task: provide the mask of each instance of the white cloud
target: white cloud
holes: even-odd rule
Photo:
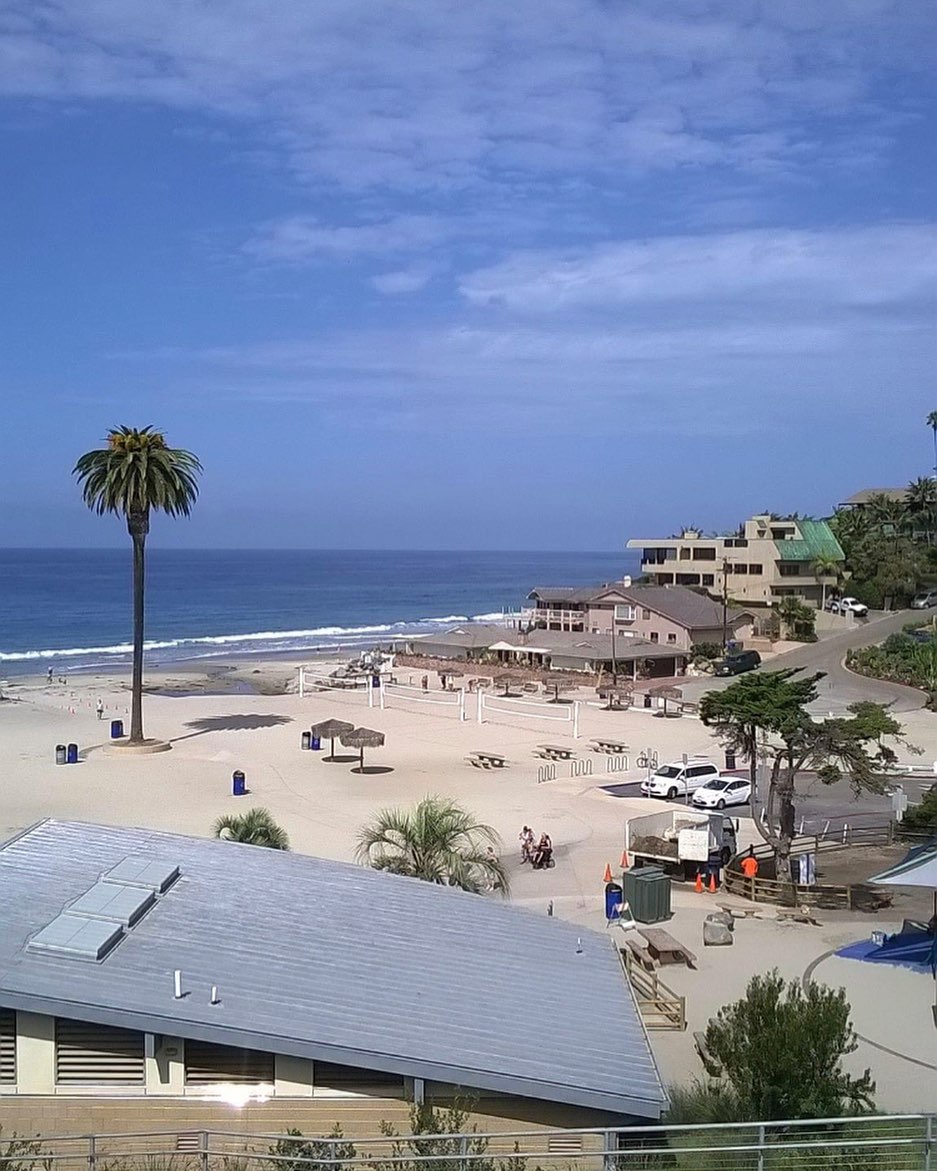
[[[584,168],[614,176],[622,166],[638,171],[721,166],[793,168],[842,131],[836,120],[848,116],[860,139],[868,132],[877,155],[882,148],[873,91],[891,68],[906,76],[927,70],[928,0],[799,0],[794,4],[766,5],[757,0],[635,0],[614,5],[595,0],[517,0],[510,4],[473,5],[454,0],[419,3],[414,0],[215,0],[213,4],[143,0],[15,0],[0,27],[0,93],[68,99],[118,99],[169,105],[251,121],[308,178],[332,180],[347,188],[454,189],[522,175],[580,174]]]
[[[839,305],[876,305],[921,293],[937,281],[937,226],[900,224],[822,232],[778,229],[760,229],[711,235],[661,237],[647,240],[607,243],[576,252],[520,251],[502,262],[462,277],[460,292],[472,305],[504,305],[517,312],[567,312],[570,308],[600,310],[626,305],[682,301],[704,305],[729,300],[743,305],[753,298],[769,303],[811,307],[808,311]]]
[[[307,216],[286,217],[266,225],[244,247],[244,251],[254,258],[266,261],[300,263],[312,260],[341,259],[363,256],[382,256],[424,248],[442,241],[450,232],[442,220],[430,216],[402,215],[370,223],[351,225],[327,225]]]
[[[371,284],[377,291],[387,295],[409,294],[422,290],[439,270],[431,264],[416,264],[404,269],[382,273],[371,278]]]

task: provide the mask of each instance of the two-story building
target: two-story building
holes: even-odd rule
[[[628,541],[627,548],[642,549],[642,573],[657,585],[700,587],[715,597],[726,595],[733,600],[758,605],[770,605],[789,595],[819,606],[823,592],[823,577],[818,568],[822,562],[844,562],[844,553],[828,524],[823,521],[777,517],[761,513],[745,521],[736,535],[707,537],[695,530],[684,530],[679,536],[666,538],[637,538]]]
[[[613,630],[620,640],[639,639],[646,643],[686,651],[702,643],[723,643],[723,639],[744,642],[752,637],[752,615],[748,612],[722,603],[686,586],[634,585],[627,579],[592,587],[536,587],[527,597],[533,604],[522,611],[521,622],[534,629],[610,635]]]

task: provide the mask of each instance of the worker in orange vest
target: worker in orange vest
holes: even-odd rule
[[[750,845],[748,852],[743,858],[740,865],[743,875],[747,878],[753,878],[757,875],[759,868],[758,859],[754,856],[753,847]]]

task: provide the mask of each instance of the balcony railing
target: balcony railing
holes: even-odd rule
[[[551,608],[531,607],[522,610],[521,617],[523,622],[534,625],[578,625],[584,627],[588,619],[588,612],[583,610],[574,610],[559,608]]]

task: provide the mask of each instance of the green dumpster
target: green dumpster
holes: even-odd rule
[[[671,918],[671,878],[660,866],[647,866],[623,872],[623,898],[629,905],[632,916],[636,921],[649,924],[663,921]]]

